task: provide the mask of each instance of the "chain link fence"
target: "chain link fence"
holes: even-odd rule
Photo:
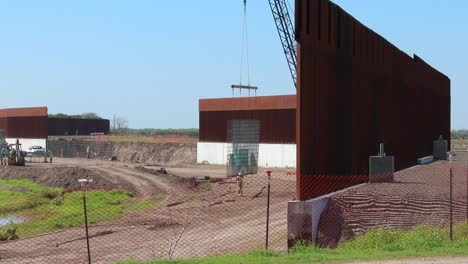
[[[245,176],[242,193],[239,196],[239,185],[235,178],[200,179],[186,179],[174,176],[171,172],[165,169],[158,170],[142,167],[138,169],[147,175],[151,174],[160,181],[159,185],[145,187],[133,192],[122,190],[103,190],[94,182],[88,183],[85,187],[68,189],[44,187],[20,180],[1,180],[0,186],[9,192],[16,193],[21,188],[23,193],[14,200],[0,200],[1,227],[0,236],[0,263],[87,263],[87,250],[83,201],[83,191],[87,188],[86,195],[89,240],[92,263],[112,263],[118,260],[132,259],[141,260],[187,258],[234,254],[264,249],[266,241],[267,197],[268,176],[264,173]],[[287,202],[295,198],[295,178],[284,171],[278,171],[271,176],[269,245],[271,250],[287,252]]]
[[[83,137],[79,139],[63,139],[57,138],[49,139],[47,143],[47,149],[53,157],[62,158],[84,158],[104,160],[114,160],[137,163],[158,165],[191,164],[196,162],[197,145],[194,143],[180,143],[166,142],[156,143],[134,142],[115,142],[96,139],[92,137],[87,138]]]
[[[239,193],[239,182],[236,177],[203,177],[190,178],[177,176],[171,169],[151,166],[133,166],[129,164],[104,161],[100,164],[82,159],[103,172],[112,169],[115,173],[104,177],[94,174],[82,178],[95,180],[80,187],[78,180],[83,176],[75,171],[57,175],[70,180],[68,187],[49,187],[23,179],[28,175],[24,171],[13,177],[14,170],[0,171],[0,263],[88,263],[87,240],[92,263],[114,263],[120,260],[142,260],[192,258],[242,253],[258,250],[265,250],[268,224],[268,250],[286,253],[288,248],[287,214],[288,202],[295,199],[296,182],[294,172],[283,169],[273,169],[269,179],[265,169],[260,168],[257,174],[245,175],[241,195]],[[465,235],[457,226],[468,221],[468,152],[457,152],[452,165],[446,161],[440,161],[398,172],[393,183],[364,184],[347,189],[330,196],[317,225],[317,245],[334,248],[344,241],[354,238],[373,228],[398,229],[406,230],[421,224],[444,228],[448,234],[453,223],[452,234],[454,238]],[[112,186],[113,182],[126,175],[133,184]],[[84,208],[84,198],[86,196],[88,231],[86,236]],[[199,170],[201,175],[212,167],[194,166],[189,170]],[[270,199],[268,199],[268,182],[271,186]],[[269,218],[267,223],[268,200],[270,201]],[[216,168],[224,173],[226,168]]]
[[[113,144],[110,142],[91,140],[59,140],[48,140],[47,149],[51,152],[54,157],[67,158],[109,158],[112,156],[112,152]]]

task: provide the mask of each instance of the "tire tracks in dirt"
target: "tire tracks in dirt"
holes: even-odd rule
[[[84,166],[84,167],[96,173],[99,173],[100,175],[117,184],[124,182],[132,188],[132,190],[136,192],[137,196],[142,196],[143,198],[147,198],[155,194],[156,190],[162,192],[166,195],[172,195],[177,190],[160,177],[147,173],[139,172],[134,169],[129,167],[115,166],[112,167],[108,166]]]

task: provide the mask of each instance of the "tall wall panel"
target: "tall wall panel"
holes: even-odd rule
[[[6,136],[8,138],[40,139],[47,138],[48,134],[47,129],[47,107],[37,107],[35,108],[24,108],[4,109],[0,109],[0,129],[5,130]]]
[[[287,95],[283,96],[269,96],[247,97],[234,98],[202,99],[200,101],[199,124],[200,142],[227,142],[227,126],[229,120],[242,119],[252,119],[260,121],[260,143],[285,144],[294,144],[296,140],[296,99],[295,95]]]
[[[200,142],[228,142],[227,135],[227,126],[229,120],[246,120],[251,119],[260,121],[260,143],[285,144],[295,144],[295,131],[296,125],[295,114],[295,110],[291,109],[286,109],[284,110],[259,110],[237,111],[204,111],[199,113],[199,120]]]
[[[441,135],[450,141],[450,79],[433,68],[417,56],[411,57],[394,46],[385,39],[363,25],[338,6],[327,0],[296,0],[296,39],[298,43],[298,85],[297,108],[298,175],[297,188],[299,199],[304,200],[360,183],[368,181],[368,156],[377,154],[379,143],[385,143],[386,153],[395,156],[395,168],[399,170],[415,165],[417,158],[432,154],[432,142]]]

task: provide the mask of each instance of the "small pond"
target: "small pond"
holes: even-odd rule
[[[18,216],[10,215],[5,215],[1,216],[0,214],[0,227],[9,225],[10,224],[19,224],[24,222],[26,220],[23,218]]]

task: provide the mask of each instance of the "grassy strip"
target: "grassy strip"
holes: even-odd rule
[[[162,195],[156,194],[158,195],[154,195],[148,199],[145,200],[135,204],[130,205],[125,209],[128,211],[140,211],[145,210],[150,208],[159,207],[163,205],[159,203],[161,202],[161,201],[164,197]]]
[[[377,229],[371,230],[366,234],[351,241],[343,243],[336,249],[328,249],[302,245],[298,245],[293,249],[289,255],[272,252],[261,252],[263,251],[252,252],[244,255],[215,257],[200,259],[174,260],[164,260],[148,262],[140,262],[131,260],[118,262],[120,264],[190,264],[194,263],[199,264],[243,264],[266,263],[282,263],[286,264],[307,263],[328,263],[361,260],[371,260],[394,259],[417,257],[468,256],[468,225],[457,225],[455,229],[457,235],[454,241],[450,240],[446,229],[424,226],[418,226],[409,231],[390,231],[382,229]]]
[[[194,136],[186,135],[156,135],[152,136],[142,135],[134,135],[128,134],[130,135],[108,135],[104,136],[101,140],[106,142],[121,143],[195,143],[198,141],[198,137]],[[96,139],[90,136],[64,136],[60,137],[51,137],[51,139],[59,139],[87,141],[95,141]]]
[[[83,201],[81,192],[66,193],[63,201],[55,202],[53,201],[49,204],[41,206],[25,212],[20,213],[30,219],[23,223],[18,225],[18,234],[21,237],[50,232],[56,230],[80,226],[84,225],[83,212]],[[91,191],[86,194],[87,198],[88,220],[90,224],[92,224],[107,220],[119,218],[123,216],[127,206],[125,203],[132,200],[132,193],[122,190],[112,190],[110,191]]]
[[[59,196],[61,189],[57,188],[49,188],[38,185],[29,180],[0,180],[0,215],[12,213],[22,210],[26,210],[50,203],[50,200]]]
[[[104,139],[109,142],[120,143],[190,143],[197,142],[198,138],[196,137],[179,135],[167,136],[155,136],[135,135],[130,135],[126,136],[108,136]]]
[[[45,233],[57,230],[62,229],[80,226],[84,225],[82,192],[78,192],[64,193],[62,188],[50,188],[39,185],[29,180],[0,180],[0,215],[12,215],[21,217],[25,219],[23,223],[0,228],[0,233],[15,229],[17,236],[22,237]],[[91,224],[122,217],[129,211],[142,210],[156,206],[161,197],[156,195],[147,200],[138,203],[134,203],[133,193],[123,190],[112,190],[110,191],[87,191],[88,222]]]

